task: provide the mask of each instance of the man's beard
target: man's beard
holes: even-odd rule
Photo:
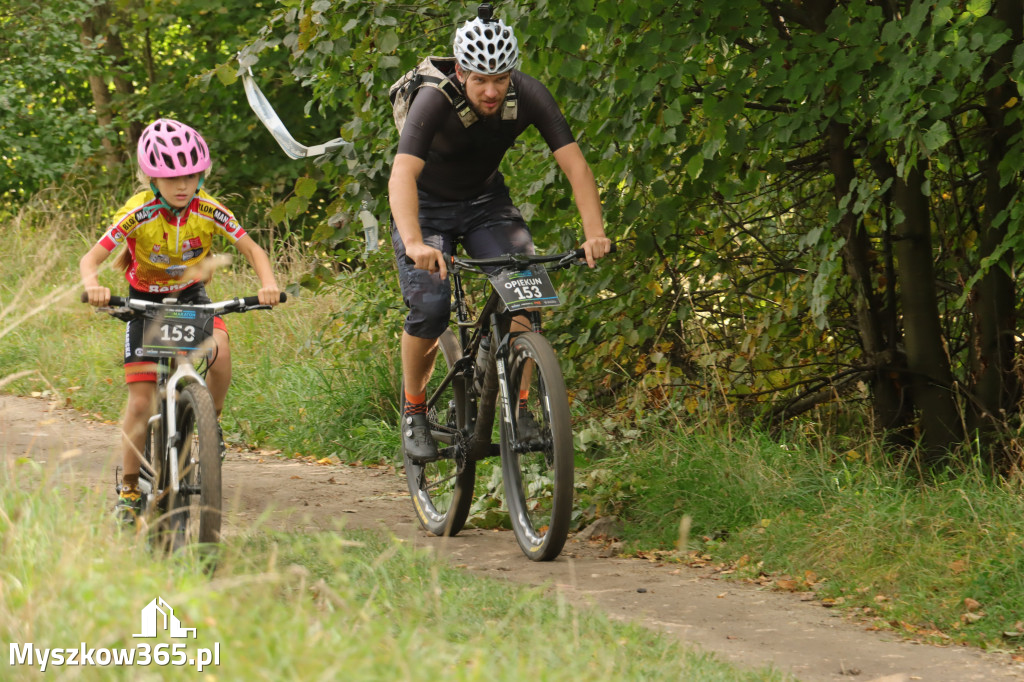
[[[486,113],[471,100],[467,96],[466,100],[472,110],[480,120],[497,119],[502,112],[504,101],[502,101],[492,113]]]

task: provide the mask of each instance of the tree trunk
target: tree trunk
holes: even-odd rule
[[[124,45],[118,33],[110,30],[111,8],[109,2],[95,5],[91,14],[81,22],[83,44],[91,46],[98,38],[102,38],[102,52],[109,58],[113,68],[108,72],[92,74],[88,77],[97,113],[97,121],[101,127],[111,131],[111,135],[103,139],[105,163],[109,169],[120,164],[126,156],[123,150],[118,150],[111,141],[116,123],[125,125],[127,117],[123,110],[123,103],[136,92],[131,79],[124,76],[127,56]],[[142,132],[142,122],[132,121],[126,125],[129,151],[134,148]],[[112,94],[107,84],[108,77],[112,81],[116,98]]]
[[[860,339],[866,364],[877,368],[872,373],[871,392],[876,424],[883,429],[897,428],[905,424],[906,418],[901,388],[892,379],[892,367],[896,362],[895,339],[886,339],[878,297],[872,285],[872,271],[871,246],[866,232],[853,213],[847,209],[837,225],[845,241],[842,253],[846,273],[850,280],[855,301]],[[846,143],[850,133],[848,125],[832,122],[828,126],[827,135],[830,168],[835,179],[834,194],[837,203],[848,194],[856,175],[853,155]]]
[[[114,62],[113,81],[117,94],[121,100],[128,100],[135,92],[135,88],[130,78],[126,78],[123,71],[127,65],[127,57],[124,45],[118,32],[110,32],[105,47],[107,54],[111,56]],[[131,152],[136,146],[145,124],[137,120],[133,120],[123,111],[117,111],[119,117],[126,126],[128,141],[128,156],[131,156]]]
[[[896,225],[894,240],[900,286],[907,363],[911,376],[913,402],[918,411],[923,456],[927,465],[938,466],[963,439],[962,423],[954,395],[950,363],[942,334],[935,284],[929,205],[923,191],[924,175],[919,167],[908,170],[906,178],[897,177],[892,191],[896,208],[902,213],[902,221]]]
[[[1006,252],[988,271],[973,292],[973,311],[975,340],[971,347],[972,393],[976,400],[971,413],[970,427],[990,431],[1016,409],[1020,388],[1014,369],[1016,318],[1016,297],[1014,281],[1011,275],[1014,258],[1013,252]],[[995,85],[986,92],[984,113],[990,128],[986,156],[981,163],[986,189],[980,241],[980,258],[988,258],[1007,237],[1009,222],[1005,214],[1017,189],[1015,185],[1005,185],[1000,177],[999,167],[1020,127],[1018,123],[1006,125],[1004,104],[1017,94],[1004,75],[1011,68],[1014,48],[1022,43],[1022,23],[1024,16],[1020,2],[996,2],[994,15],[1012,29],[1013,39],[994,54],[986,66],[985,74],[987,83],[995,79]],[[991,447],[994,467],[1004,469],[1009,463],[999,449]]]
[[[113,127],[112,102],[111,94],[102,75],[97,73],[88,74],[88,80],[94,103],[98,123],[100,127],[109,130]],[[80,23],[81,31],[80,39],[85,49],[91,49],[97,37],[102,32],[105,22],[98,6],[92,16],[88,16]],[[120,164],[120,158],[109,136],[104,136],[101,142],[104,154],[104,163],[108,169]]]

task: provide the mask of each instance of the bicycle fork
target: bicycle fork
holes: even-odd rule
[[[524,333],[528,329],[521,329],[514,332],[510,330],[496,347],[494,355],[501,403],[501,413],[508,432],[514,441],[517,437],[513,425],[513,410],[518,411],[518,404],[519,386],[511,386],[507,375],[508,363],[512,355],[512,340],[518,333]],[[526,310],[525,314],[530,322],[530,331],[541,333],[540,313],[535,310]],[[510,444],[514,449],[518,449],[519,443],[514,442]]]
[[[201,377],[190,364],[187,365],[178,365],[173,373],[166,382],[162,398],[165,402],[165,413],[168,417],[165,424],[166,430],[166,439],[165,450],[168,454],[168,460],[171,490],[176,494],[180,492],[180,480],[179,461],[177,411],[177,389],[179,385],[190,380],[205,386]]]

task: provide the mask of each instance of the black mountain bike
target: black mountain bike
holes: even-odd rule
[[[220,434],[214,404],[204,379],[212,351],[213,318],[217,315],[271,308],[260,304],[256,296],[204,304],[178,304],[173,297],[159,302],[111,296],[109,306],[97,309],[124,321],[139,320],[144,324],[142,356],[155,362],[157,378],[157,412],[150,418],[138,485],[143,495],[143,518],[152,520],[153,541],[167,549],[178,549],[193,543],[210,546],[220,542],[222,506]],[[287,297],[283,292],[279,301],[284,302]]]
[[[541,332],[539,309],[561,303],[547,272],[583,263],[583,249],[560,254],[544,256],[513,255],[484,259],[453,258],[449,270],[456,316],[455,331],[447,329],[439,339],[440,356],[445,362],[445,373],[435,372],[427,389],[428,424],[439,451],[437,460],[419,464],[405,458],[406,479],[420,524],[434,535],[455,535],[464,527],[472,503],[477,461],[500,455],[506,502],[518,544],[530,560],[544,561],[556,558],[566,542],[573,508],[574,476],[573,440],[569,402],[563,377],[555,352]],[[463,284],[464,272],[486,276],[491,290],[477,317],[472,318]],[[500,411],[498,443],[492,443],[495,412]],[[526,328],[518,321],[526,318]]]

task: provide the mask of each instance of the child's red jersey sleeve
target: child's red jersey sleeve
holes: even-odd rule
[[[98,242],[102,246],[108,251],[112,251],[123,243],[140,224],[148,221],[151,217],[153,212],[147,204],[145,191],[129,199],[116,213],[109,227]]]

